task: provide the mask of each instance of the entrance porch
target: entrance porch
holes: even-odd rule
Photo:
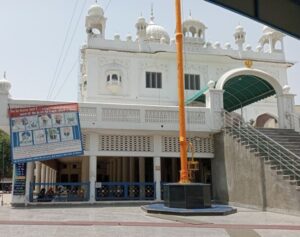
[[[29,170],[32,165],[33,176],[29,177],[31,172],[28,172],[27,176],[29,184],[29,202],[86,202],[93,203],[99,201],[120,201],[133,200],[160,201],[163,196],[163,184],[170,182],[178,182],[180,165],[179,158],[159,157],[93,157],[82,156],[78,157],[66,158],[48,161],[29,163]],[[195,172],[195,182],[210,183],[211,178],[210,163],[210,159],[196,159],[199,163],[199,170]]]

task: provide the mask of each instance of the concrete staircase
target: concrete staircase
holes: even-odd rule
[[[252,153],[264,160],[264,163],[269,166],[273,171],[289,184],[295,186],[296,190],[300,191],[300,134],[292,129],[258,128],[260,129],[254,128],[250,125],[232,118],[230,114],[225,114],[225,132],[230,134],[231,136]]]
[[[286,129],[266,128],[259,128],[256,130],[258,130],[278,143],[287,149],[295,154],[300,157],[300,133],[297,132],[291,129]]]

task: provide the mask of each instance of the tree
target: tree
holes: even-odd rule
[[[2,130],[0,128],[0,177],[3,178],[3,171],[4,171],[4,175],[6,178],[10,178],[12,177],[12,173],[13,167],[12,163],[10,159],[10,140],[9,135]],[[3,168],[3,164],[4,163],[4,170]],[[4,149],[4,153],[3,152],[2,149]],[[4,156],[5,157],[2,157],[3,155],[4,154]],[[3,158],[4,158],[4,162],[3,162]]]

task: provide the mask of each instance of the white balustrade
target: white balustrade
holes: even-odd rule
[[[166,131],[178,131],[178,106],[172,106],[136,105],[115,104],[99,103],[100,104],[92,103],[79,103],[79,111],[81,126],[84,129],[94,128],[117,129],[151,130]],[[202,131],[207,132],[216,131],[211,121],[213,121],[211,113],[209,108],[201,107],[186,107],[186,127],[187,131]],[[37,101],[33,100],[16,100],[10,99],[10,108],[23,107],[30,107],[40,105],[46,105],[66,103],[66,102]]]

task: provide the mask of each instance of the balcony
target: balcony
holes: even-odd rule
[[[139,105],[106,104],[96,104],[80,103],[80,119],[82,128],[126,129],[160,131],[178,131],[178,106],[161,106]],[[213,130],[210,117],[210,109],[202,107],[186,107],[186,127],[187,131],[197,131],[212,132]]]

